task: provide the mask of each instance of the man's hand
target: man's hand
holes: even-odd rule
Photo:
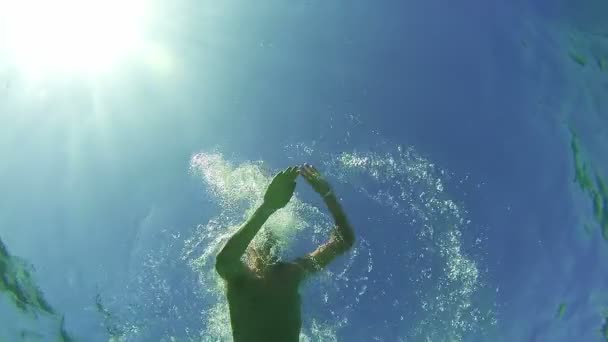
[[[300,169],[300,173],[312,187],[316,192],[323,196],[332,190],[329,184],[312,165],[304,164]]]
[[[264,206],[271,210],[277,210],[282,208],[289,202],[293,195],[296,185],[295,179],[298,177],[298,167],[290,167],[278,173],[273,179],[268,187],[264,197]]]

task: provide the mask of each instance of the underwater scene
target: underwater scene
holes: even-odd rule
[[[0,0],[0,341],[227,341],[242,342],[385,341],[389,342],[608,341],[608,2],[598,0],[510,1],[380,0],[219,1],[203,0]]]

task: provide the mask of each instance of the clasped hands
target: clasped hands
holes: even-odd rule
[[[296,185],[296,178],[300,175],[309,183],[316,192],[323,196],[331,192],[331,187],[314,166],[305,163],[301,166],[293,166],[279,172],[273,179],[268,187],[264,196],[264,204],[265,208],[275,211],[284,207],[292,198]]]

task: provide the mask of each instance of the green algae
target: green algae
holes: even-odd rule
[[[607,63],[606,58],[602,57],[598,58],[598,66],[600,71],[604,71],[607,67],[608,66]]]
[[[571,145],[572,152],[574,157],[575,173],[575,182],[577,182],[583,191],[589,191],[594,188],[592,180],[587,171],[587,164],[583,162],[581,155],[580,148],[580,144],[577,135],[571,130],[572,134]]]
[[[23,286],[19,284],[15,275],[13,272],[6,272],[0,277],[2,285],[0,287],[2,290],[19,310],[24,313],[28,312],[30,301],[27,295],[23,289]]]
[[[103,315],[104,317],[108,317],[110,316],[110,312],[106,309],[102,301],[101,297],[102,296],[98,293],[95,298],[95,303],[97,311]]]
[[[585,66],[587,63],[587,58],[583,55],[582,54],[571,51],[569,55],[570,55],[571,59],[572,59],[578,64],[581,66]]]
[[[65,328],[65,320],[64,316],[62,316],[60,322],[60,328],[58,341],[63,342],[71,342],[75,340],[67,333],[67,332]]]
[[[596,182],[598,187],[598,197],[600,197],[602,204],[602,210],[601,214],[598,213],[599,218],[598,219],[600,222],[602,233],[603,238],[608,242],[608,186],[606,182],[603,178],[598,175],[596,178]]]
[[[31,271],[33,268],[24,261],[15,257],[9,256],[10,258],[3,257],[0,277],[0,292],[6,292],[7,296],[20,311],[26,313],[35,313],[38,311],[53,315],[56,313],[47,301],[46,301],[42,292],[35,284],[31,276]]]
[[[604,220],[601,225],[602,235],[605,240],[608,241],[608,220]]]
[[[563,317],[565,314],[567,306],[566,303],[560,303],[558,306],[557,313],[556,317],[559,319],[563,318]]]
[[[8,252],[6,247],[1,239],[0,240],[0,257],[4,256],[4,257],[8,256]]]
[[[595,218],[599,221],[597,222],[601,222],[603,217],[603,198],[598,192],[594,191],[592,192],[593,206],[593,210]]]
[[[4,295],[21,313],[30,314],[37,320],[38,314],[43,313],[56,317],[57,314],[50,304],[44,297],[43,293],[35,283],[32,274],[34,270],[33,266],[20,258],[11,255],[2,240],[0,238],[0,295]],[[73,340],[65,329],[63,316],[61,318],[58,340],[68,342]],[[41,334],[28,330],[21,330],[19,335],[23,338],[28,340],[40,338]]]
[[[599,192],[603,198],[608,198],[608,186],[604,180],[603,178],[598,175],[596,175],[596,181],[598,188]]]
[[[608,242],[608,184],[596,169],[592,177],[589,171],[590,167],[583,159],[580,144],[577,135],[571,127],[571,145],[574,161],[575,174],[574,181],[579,184],[582,191],[588,194],[592,202],[593,216],[601,228],[602,237]]]
[[[119,321],[104,305],[100,294],[97,294],[95,298],[95,305],[97,310],[103,317],[103,325],[106,331],[110,337],[115,338],[120,338],[126,332],[119,326]]]

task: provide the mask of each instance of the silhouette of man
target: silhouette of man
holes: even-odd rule
[[[303,280],[326,267],[335,258],[352,248],[355,241],[354,233],[342,209],[329,184],[312,165],[305,164],[300,167],[290,167],[280,172],[274,177],[265,194],[263,203],[248,220],[227,242],[217,256],[215,267],[219,275],[225,280],[233,337],[235,342],[298,342],[301,326],[299,286]],[[272,256],[271,251],[276,243],[276,238],[270,233],[260,248],[248,246],[264,223],[273,213],[287,204],[293,195],[298,174],[303,176],[316,192],[321,195],[333,217],[335,224],[330,240],[308,255],[298,258],[291,262],[283,262]],[[247,264],[240,259],[246,252]]]

